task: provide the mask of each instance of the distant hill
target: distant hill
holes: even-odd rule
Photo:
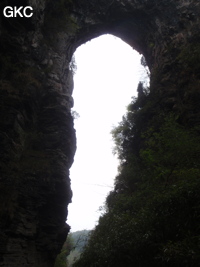
[[[82,231],[78,231],[70,233],[72,239],[74,244],[75,249],[81,252],[82,252],[83,247],[86,245],[89,239],[89,235],[91,231],[89,230],[80,230]]]
[[[68,257],[67,258],[67,265],[68,267],[72,267],[73,263],[80,258],[81,252],[82,254],[83,249],[87,244],[90,237],[90,234],[91,230],[81,230],[79,231],[73,232],[69,234],[70,237],[73,242],[73,248],[70,253]]]

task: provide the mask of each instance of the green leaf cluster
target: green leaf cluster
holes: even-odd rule
[[[112,132],[115,145],[115,150],[120,160],[119,172],[115,180],[115,186],[106,199],[106,212],[100,219],[79,261],[75,262],[74,267],[98,267],[102,266],[111,267],[130,267],[135,266],[144,267],[148,266],[157,267],[167,266],[172,267],[182,267],[199,266],[200,257],[200,144],[199,127],[189,128],[180,123],[179,116],[164,110],[154,100],[150,94],[140,84],[138,88],[138,98],[133,100],[129,106],[127,112],[122,121]]]

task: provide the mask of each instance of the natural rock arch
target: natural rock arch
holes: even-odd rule
[[[198,107],[199,69],[200,49],[199,44],[199,23],[200,5],[197,0],[148,0],[84,1],[76,0],[70,1],[34,0],[26,1],[18,1],[20,5],[32,5],[34,9],[34,15],[31,19],[21,18],[7,19],[1,16],[0,49],[1,76],[0,80],[1,92],[0,104],[1,116],[0,140],[1,144],[0,217],[0,263],[1,267],[12,266],[52,266],[56,255],[64,241],[69,228],[65,223],[67,215],[67,206],[71,199],[69,172],[75,150],[75,137],[70,109],[74,103],[71,97],[73,86],[72,74],[69,65],[72,55],[76,48],[87,41],[104,33],[109,33],[119,37],[145,56],[148,65],[151,73],[151,92],[164,109],[172,109],[180,114],[182,121],[186,124],[194,124],[198,122],[199,111]],[[13,0],[1,2],[1,8],[8,4],[13,5]]]

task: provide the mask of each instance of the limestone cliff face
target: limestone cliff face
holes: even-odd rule
[[[144,55],[151,72],[151,93],[164,110],[172,110],[180,115],[182,122],[188,125],[199,124],[199,106],[200,95],[199,91],[200,33],[199,25],[200,3],[196,0],[115,0],[94,0],[90,1],[72,0],[57,1],[49,0],[20,0],[17,5],[31,5],[34,10],[33,18],[5,18],[1,15],[0,28],[0,64],[1,68],[0,89],[0,142],[1,146],[0,207],[0,267],[13,266],[48,267],[53,266],[55,257],[68,233],[70,227],[65,223],[67,216],[67,207],[72,195],[70,187],[69,169],[72,163],[76,147],[75,134],[72,117],[70,111],[73,104],[72,94],[73,84],[72,72],[69,65],[72,55],[77,47],[89,40],[105,33],[113,34],[121,38],[135,49]],[[4,6],[9,5],[13,6],[15,1],[1,1],[0,7],[2,12]]]
[[[44,21],[44,11],[46,7],[44,1],[29,1],[34,9],[34,15],[31,20],[22,18],[18,19],[1,19],[1,77],[0,81],[1,89],[0,105],[1,115],[0,119],[1,123],[0,137],[1,147],[0,223],[1,227],[0,242],[0,266],[53,266],[55,257],[66,237],[70,227],[65,223],[67,216],[67,206],[71,199],[72,192],[70,188],[69,169],[72,163],[76,145],[72,119],[70,109],[73,104],[71,96],[73,87],[72,74],[68,66],[70,59],[66,41],[55,33],[55,43],[44,35],[45,27],[48,22]]]

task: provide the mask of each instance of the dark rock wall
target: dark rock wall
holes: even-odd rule
[[[70,227],[65,223],[67,216],[67,207],[72,195],[70,187],[69,169],[72,163],[76,147],[75,134],[70,110],[73,105],[72,93],[73,87],[72,71],[69,63],[73,54],[77,47],[89,40],[105,33],[113,34],[121,38],[135,49],[144,55],[151,72],[151,93],[164,110],[172,110],[178,113],[183,123],[190,125],[199,124],[199,102],[200,98],[199,87],[200,37],[199,26],[200,4],[198,0],[108,0],[94,0],[90,1],[72,0],[57,1],[49,0],[20,0],[17,5],[31,5],[34,9],[34,14],[32,18],[4,18],[1,14],[0,29],[0,113],[0,142],[1,146],[0,179],[0,267],[14,266],[47,267],[53,266],[55,257],[67,235]],[[0,2],[1,11],[5,5],[14,5],[15,1],[5,1]]]
[[[34,9],[34,15],[32,19],[18,18],[9,19],[1,18],[1,28],[0,51],[1,73],[0,84],[1,88],[0,107],[1,114],[0,119],[1,167],[0,188],[0,266],[53,266],[54,259],[64,241],[69,230],[69,226],[65,223],[67,216],[67,206],[71,199],[72,193],[70,188],[69,169],[72,163],[76,145],[72,119],[70,111],[73,104],[71,94],[73,89],[72,74],[68,66],[71,54],[68,50],[68,45],[65,39],[65,34],[53,33],[53,39],[47,28],[47,23],[44,19],[45,1],[31,1]]]

